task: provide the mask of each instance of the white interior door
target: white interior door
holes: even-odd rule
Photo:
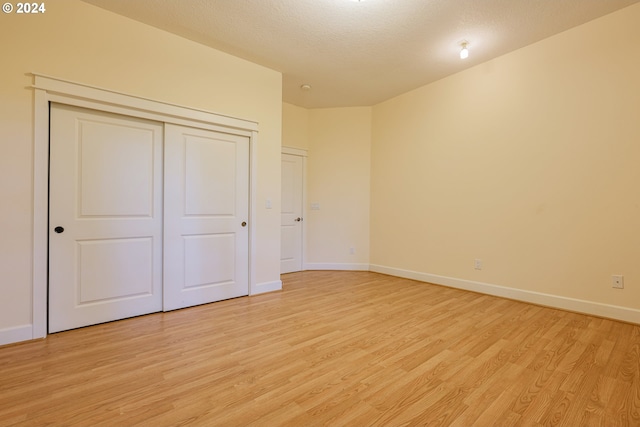
[[[159,311],[162,307],[162,151],[163,127],[161,123],[53,104],[50,119],[50,217],[49,244],[49,331],[54,332]]]
[[[248,262],[249,138],[241,136],[167,124],[165,128],[165,163],[164,236],[164,309],[169,310],[226,299],[248,294]]]
[[[303,189],[303,158],[299,156],[287,154],[282,154],[281,169],[281,181],[282,185],[281,198],[281,273],[293,272],[302,270],[302,253]]]

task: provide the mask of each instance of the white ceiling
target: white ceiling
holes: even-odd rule
[[[640,0],[368,0],[362,1],[340,0],[83,0],[86,2],[276,70],[283,73],[283,101],[308,108],[372,105],[400,94],[630,5]],[[468,40],[470,55],[466,60],[459,59],[459,43]],[[302,83],[313,87],[308,91],[300,90]]]

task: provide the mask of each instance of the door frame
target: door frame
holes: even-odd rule
[[[281,154],[287,154],[302,157],[302,213],[304,220],[301,225],[301,237],[302,241],[301,252],[301,271],[305,271],[307,262],[306,263],[307,245],[306,239],[307,217],[306,213],[307,195],[306,187],[307,183],[307,159],[308,153],[306,149],[294,148],[296,147],[281,146]]]
[[[49,217],[48,196],[49,174],[49,106],[52,102],[146,119],[249,137],[249,224],[254,225],[256,216],[256,188],[258,122],[251,121],[131,95],[35,73],[31,73],[34,79],[34,126],[33,199],[33,255],[32,278],[32,339],[43,338],[47,335],[48,273],[48,241]],[[255,226],[251,226],[249,232],[249,295],[256,293],[255,272]]]

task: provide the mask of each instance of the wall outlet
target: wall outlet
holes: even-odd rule
[[[478,270],[482,270],[483,264],[482,260],[480,259],[475,259],[474,262],[474,269]]]
[[[612,282],[612,287],[618,289],[624,289],[624,276],[622,275],[613,275],[611,276]]]
[[[355,254],[355,249],[354,247],[350,247],[349,252],[351,255]]]

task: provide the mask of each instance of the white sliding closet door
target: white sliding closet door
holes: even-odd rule
[[[163,124],[129,117],[60,105],[52,104],[50,121],[49,291],[49,331],[54,332],[158,311],[162,310],[162,153]]]
[[[249,164],[249,138],[241,136],[168,124],[165,127],[165,164],[164,229],[164,311],[231,298],[248,294],[248,260]]]

